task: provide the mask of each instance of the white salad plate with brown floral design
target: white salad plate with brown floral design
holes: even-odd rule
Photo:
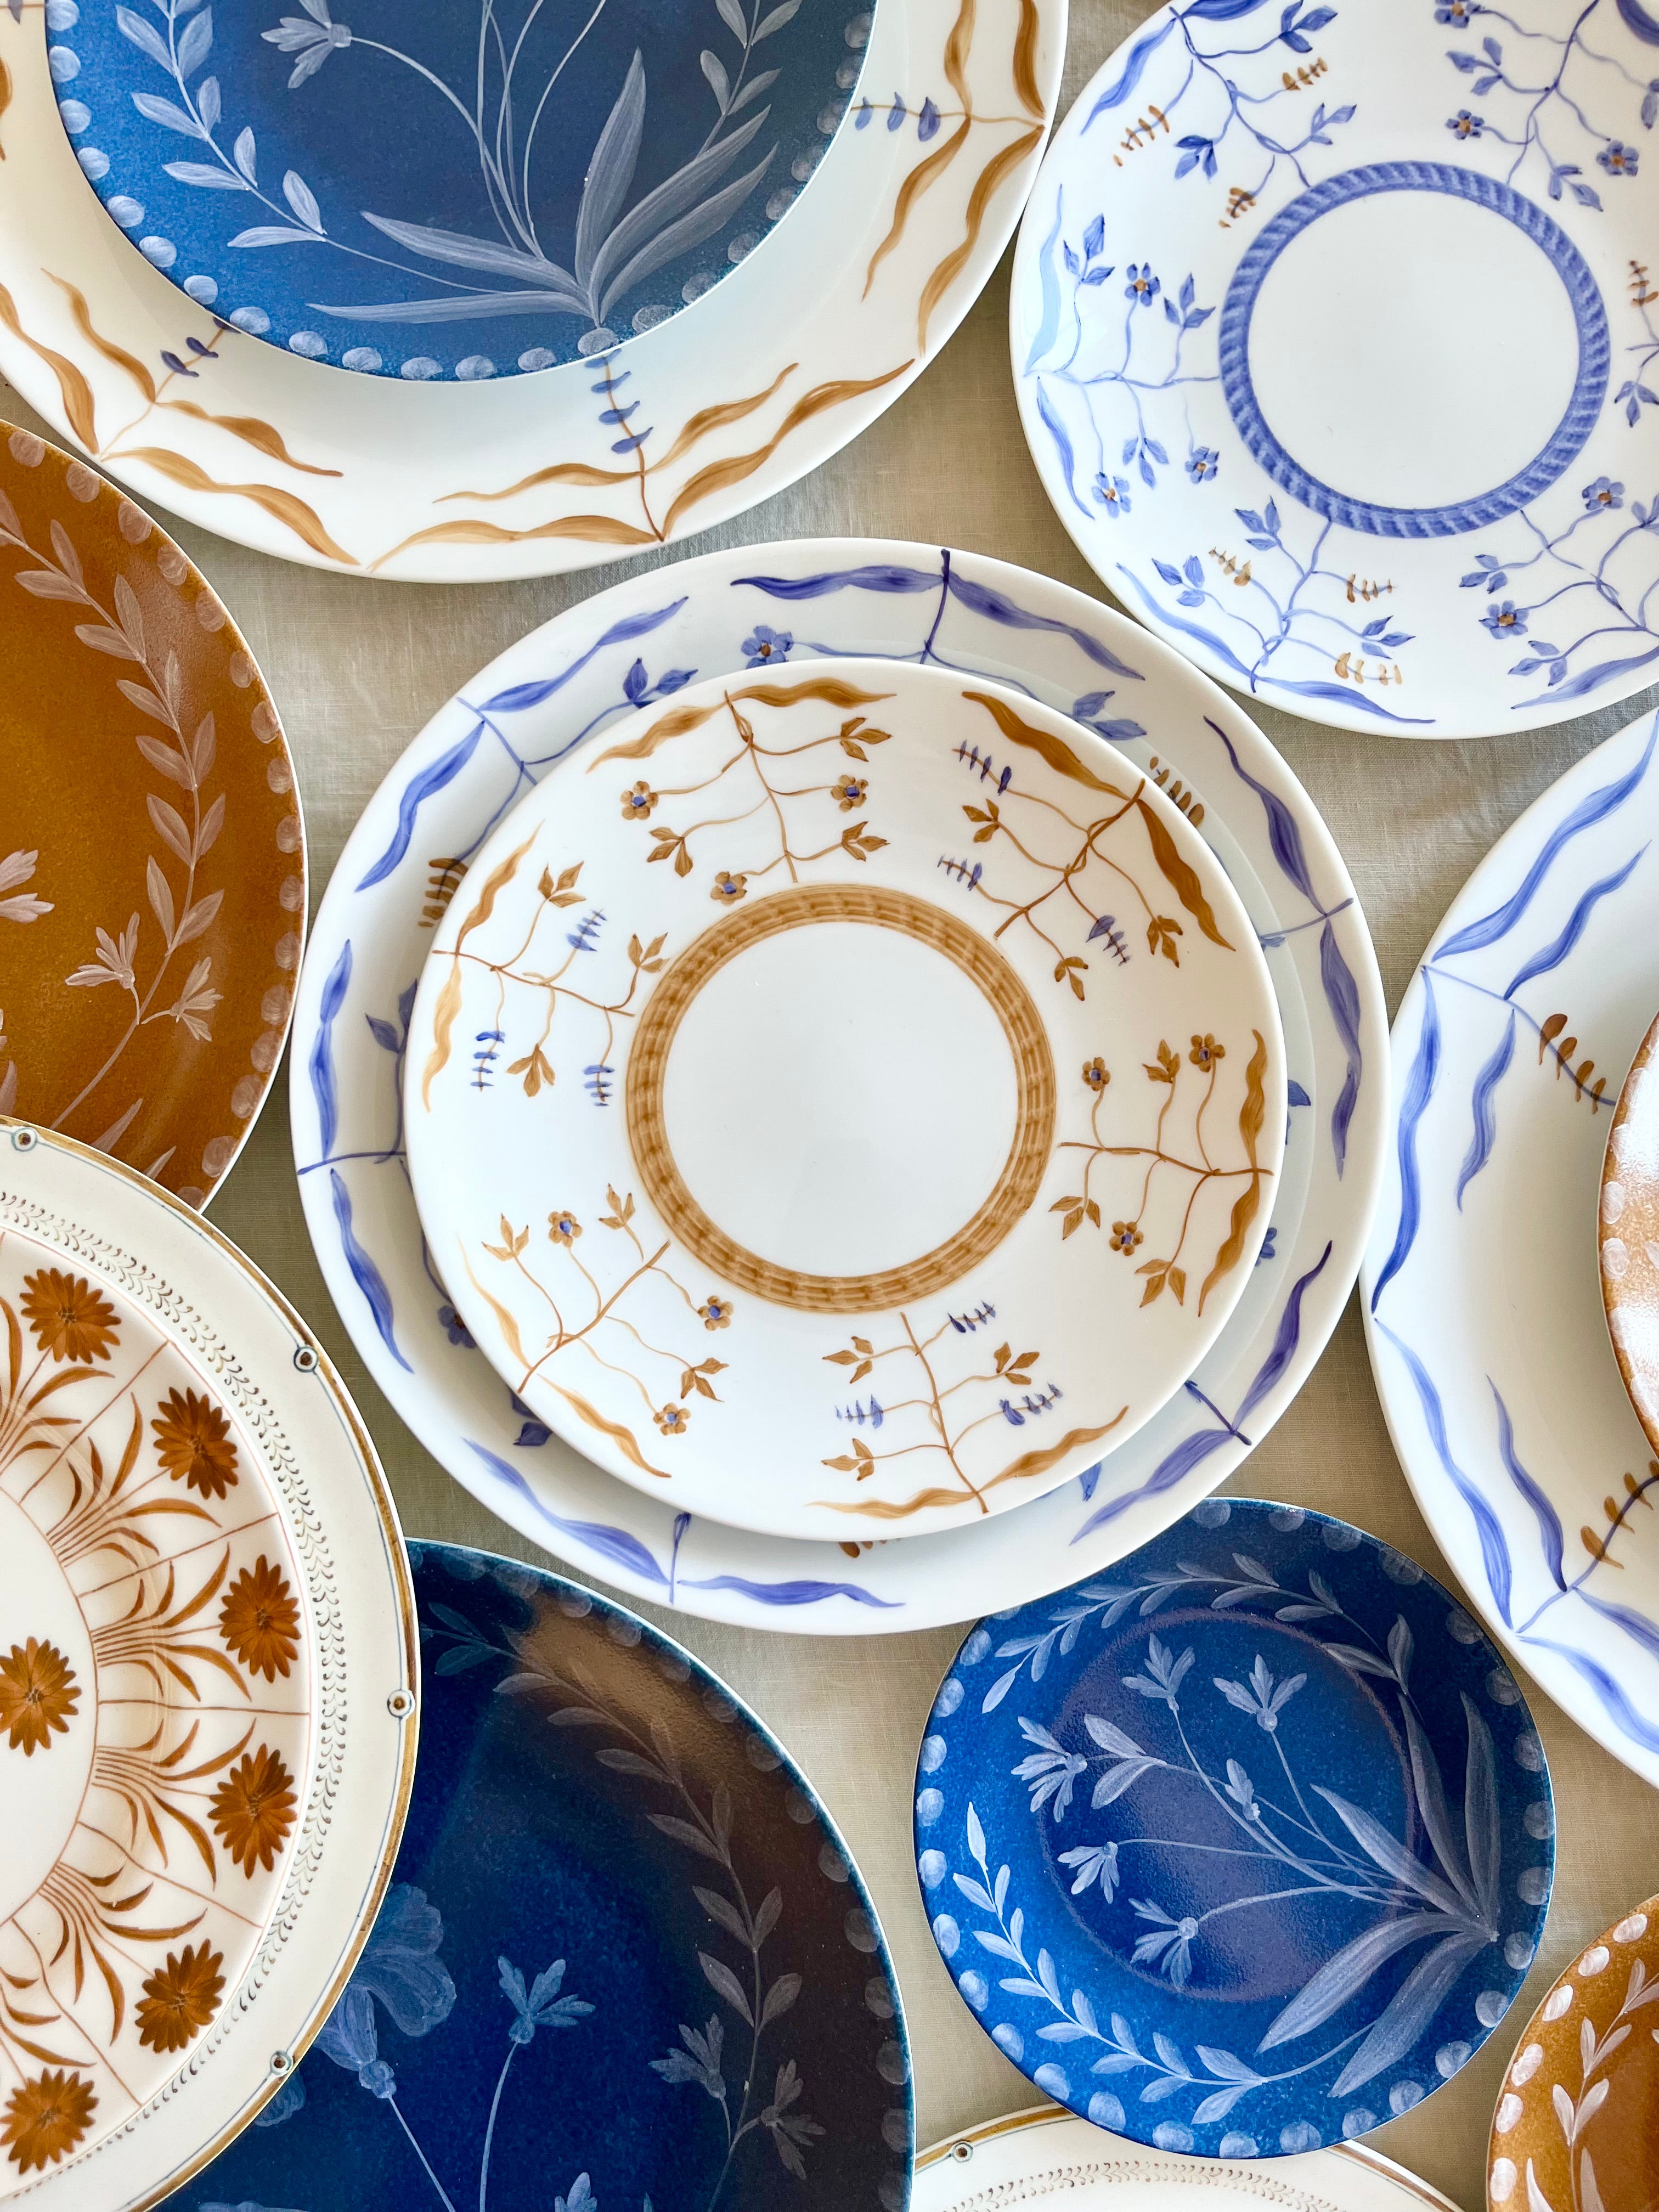
[[[500,823],[437,927],[413,1012],[404,1079],[410,1169],[432,1258],[469,1330],[531,1411],[623,1480],[732,1524],[784,1536],[929,1534],[1006,1510],[1078,1475],[1154,1414],[1197,1365],[1247,1283],[1270,1215],[1287,1116],[1284,1042],[1267,963],[1230,879],[1178,806],[1102,738],[1019,695],[942,671],[853,659],[812,669],[755,672],[682,690],[628,734],[559,768]]]
[[[399,1839],[412,1781],[418,1659],[409,1571],[382,1475],[354,1410],[301,1323],[246,1260],[179,1201],[105,1155],[14,1120],[0,1122],[0,2201],[26,2193],[57,2212],[111,2212],[151,2204],[189,2176],[275,2094],[329,2011],[369,1930]]]
[[[365,83],[404,82],[397,100],[431,99],[437,149],[459,111],[491,107],[478,134],[520,222],[530,185],[526,84],[556,15],[580,43],[590,10],[483,8],[481,16],[520,57],[518,126],[498,80],[415,81],[402,62],[427,65],[432,26],[404,21],[372,52],[383,7],[268,10],[255,27],[171,0],[159,12],[12,3],[0,10],[0,370],[27,400],[139,496],[272,555],[349,573],[466,581],[568,570],[674,541],[769,498],[864,430],[921,372],[980,295],[1014,228],[1054,111],[1065,45],[1067,0],[827,2],[801,14],[694,0],[653,16],[703,20],[708,61],[694,92],[732,117],[730,179],[774,146],[775,172],[754,193],[761,210],[793,192],[799,160],[811,178],[781,225],[690,312],[633,333],[644,291],[604,303],[621,344],[539,374],[519,374],[518,306],[569,336],[535,258],[435,228],[430,195],[404,204],[462,319],[382,320],[363,337],[326,313],[289,323],[269,301],[278,264],[295,270],[310,301],[365,206],[414,231],[380,195],[354,197],[295,151],[291,130],[315,129],[319,104],[355,100],[349,143],[366,144],[377,117]],[[790,154],[770,63],[736,85],[733,17],[782,64],[811,16],[842,49],[810,135],[828,142],[821,160]],[[593,146],[612,96],[607,88],[597,113],[538,142],[538,179]],[[222,212],[247,226],[210,270],[186,228]],[[294,74],[256,129],[247,51]],[[652,67],[640,183],[665,149],[650,137],[665,86]],[[574,76],[613,33],[603,21],[571,64]],[[155,191],[125,166],[135,132]],[[498,285],[481,307],[466,270]],[[641,202],[617,227],[638,242]],[[683,205],[659,246],[695,218]]]
[[[199,1206],[238,1154],[272,1080],[287,1033],[306,924],[306,851],[293,765],[267,687],[221,601],[177,546],[92,468],[26,430],[0,427],[0,1108],[106,1150]]]

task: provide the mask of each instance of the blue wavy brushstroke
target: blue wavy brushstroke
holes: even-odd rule
[[[1086,519],[1092,520],[1091,511],[1077,491],[1075,482],[1075,457],[1069,435],[1045,392],[1040,379],[1033,386],[1036,404],[1040,416],[1055,445],[1064,468],[1068,493],[1077,508]]]
[[[1306,1290],[1323,1272],[1334,1248],[1328,1241],[1319,1260],[1298,1279],[1290,1289],[1270,1352],[1245,1393],[1234,1423],[1193,1431],[1170,1450],[1141,1486],[1112,1497],[1081,1525],[1069,1542],[1074,1546],[1098,1527],[1114,1520],[1141,1498],[1163,1493],[1181,1482],[1212,1454],[1234,1438],[1249,1444],[1242,1425],[1281,1378],[1300,1341],[1302,1302]],[[1200,1395],[1190,1381],[1186,1387],[1191,1395]],[[1092,1482],[1085,1491],[1085,1498],[1092,1495]],[[1089,1471],[1097,1479],[1100,1468]]]
[[[1039,615],[1021,607],[1005,593],[963,574],[958,565],[952,562],[946,580],[951,595],[972,611],[1004,627],[1066,635],[1097,665],[1128,680],[1144,680],[1143,672],[1127,662],[1090,633],[1055,617]]]
[[[469,732],[424,770],[410,780],[399,799],[398,823],[386,849],[356,886],[360,892],[379,884],[395,871],[408,852],[421,805],[451,783],[471,757],[484,731],[485,722],[478,720]]]
[[[1175,28],[1179,17],[1173,12],[1158,30],[1136,42],[1131,51],[1121,73],[1098,96],[1082,127],[1085,133],[1100,114],[1119,106],[1132,97],[1150,58]],[[1190,12],[1198,14],[1202,3],[1196,6]]]
[[[1473,1128],[1469,1146],[1461,1168],[1455,1193],[1458,1210],[1462,1212],[1465,1188],[1489,1161],[1496,1137],[1494,1093],[1511,1063],[1516,1030],[1516,1014],[1512,1007],[1504,1035],[1476,1077],[1472,1094]]]
[[[1627,1633],[1653,1657],[1659,1658],[1659,1626],[1646,1615],[1594,1595],[1581,1585],[1577,1588],[1577,1595],[1595,1611]]]
[[[868,590],[888,594],[912,594],[937,590],[941,581],[939,574],[894,564],[872,563],[797,578],[756,575],[732,578],[732,588],[748,586],[760,589],[771,597],[789,601],[805,601],[849,589]]]
[[[1569,956],[1579,940],[1593,911],[1601,900],[1622,886],[1649,849],[1644,845],[1620,869],[1592,885],[1583,894],[1556,938],[1527,961],[1512,978],[1503,995],[1510,999],[1523,983],[1552,971]]]
[[[1421,1194],[1416,1153],[1417,1128],[1432,1095],[1440,1059],[1440,1028],[1431,974],[1424,969],[1425,1011],[1419,1045],[1402,1102],[1396,1139],[1401,1194],[1400,1218],[1394,1246],[1371,1293],[1370,1308],[1374,1315],[1384,1289],[1403,1265],[1413,1244],[1420,1224]]]
[[[332,1057],[332,1027],[342,1008],[352,972],[353,958],[351,939],[345,939],[334,966],[325,982],[319,1002],[317,1029],[307,1066],[319,1116],[321,1158],[326,1158],[333,1150],[338,1123],[337,1091]]]
[[[1131,568],[1120,562],[1119,571],[1158,622],[1206,647],[1234,672],[1243,689],[1258,694],[1262,684],[1276,691],[1360,708],[1362,711],[1381,720],[1404,726],[1429,726],[1433,718],[1396,715],[1362,690],[1323,680],[1283,678],[1268,673],[1257,678],[1216,633],[1166,610]]]
[[[1346,1080],[1332,1109],[1330,1131],[1339,1180],[1344,1176],[1348,1132],[1359,1096],[1364,1067],[1359,1039],[1360,1002],[1358,986],[1338,943],[1333,921],[1327,918],[1321,933],[1320,969],[1322,984],[1336,1030],[1344,1048],[1346,1061]]]
[[[1431,957],[1441,961],[1492,945],[1509,933],[1524,915],[1563,849],[1571,841],[1621,808],[1640,785],[1651,762],[1659,736],[1659,715],[1656,715],[1640,759],[1626,775],[1588,794],[1548,835],[1516,890],[1498,908],[1462,929],[1433,951]]]
[[[551,1511],[516,1468],[474,1439],[467,1438],[469,1447],[506,1485],[528,1503],[539,1519],[610,1564],[627,1570],[655,1588],[670,1589],[670,1577],[647,1547],[628,1531],[604,1523],[567,1518]],[[860,1585],[844,1582],[797,1580],[766,1583],[727,1574],[694,1580],[680,1577],[680,1588],[733,1591],[772,1607],[793,1607],[840,1597],[874,1609],[902,1609],[902,1601],[884,1601]]]
[[[1659,1752],[1659,1727],[1646,1720],[1632,1704],[1623,1688],[1605,1668],[1581,1651],[1542,1638],[1530,1637],[1525,1640],[1530,1644],[1550,1651],[1563,1658],[1595,1688],[1604,1707],[1627,1736],[1647,1750]]]
[[[1511,1418],[1505,1402],[1491,1377],[1487,1377],[1498,1412],[1499,1454],[1513,1483],[1530,1507],[1538,1523],[1547,1563],[1558,1589],[1566,1589],[1564,1569],[1564,1533],[1554,1507],[1536,1480],[1519,1460],[1515,1447]]]
[[[1063,222],[1063,190],[1057,192],[1054,225],[1040,249],[1038,263],[1041,289],[1042,309],[1039,325],[1025,362],[1025,373],[1029,375],[1057,336],[1061,302],[1058,273],[1054,265],[1054,251],[1059,240]]]
[[[1642,653],[1622,660],[1607,660],[1594,665],[1559,685],[1515,703],[1516,712],[1536,703],[1558,703],[1586,696],[1611,678],[1621,676],[1628,671],[1645,666],[1659,657],[1659,645]]]
[[[347,1263],[371,1311],[378,1332],[385,1346],[401,1368],[411,1374],[415,1371],[398,1345],[393,1330],[394,1310],[391,1295],[380,1270],[355,1235],[351,1199],[338,1170],[330,1170],[333,1207]]]
[[[556,676],[512,687],[483,702],[483,713],[522,712],[545,702],[576,677],[593,659],[616,644],[632,642],[655,631],[684,606],[688,599],[685,595],[662,607],[625,617],[607,629],[597,641]]]
[[[1258,796],[1267,815],[1272,853],[1283,872],[1315,908],[1323,910],[1313,884],[1298,823],[1285,800],[1245,770],[1230,738],[1219,725],[1206,715],[1206,725],[1224,747],[1234,772]]]
[[[1479,1534],[1486,1579],[1498,1612],[1505,1627],[1513,1628],[1510,1609],[1513,1570],[1506,1540],[1492,1508],[1451,1455],[1443,1401],[1419,1355],[1380,1320],[1375,1325],[1401,1357],[1414,1383],[1431,1439],[1443,1469],[1470,1511]]]

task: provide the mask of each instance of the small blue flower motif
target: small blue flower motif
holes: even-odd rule
[[[1477,0],[1437,0],[1435,9],[1435,21],[1437,25],[1459,29],[1468,28],[1474,15],[1481,11]]]
[[[1625,487],[1622,482],[1612,482],[1604,475],[1583,488],[1582,495],[1587,512],[1595,513],[1603,509],[1616,510],[1622,507]]]
[[[1121,476],[1108,476],[1103,473],[1097,476],[1094,487],[1097,496],[1109,515],[1115,519],[1119,513],[1130,511],[1132,505],[1127,481]]]
[[[1150,307],[1161,291],[1160,282],[1152,271],[1150,264],[1136,264],[1132,263],[1127,267],[1125,295],[1133,304]]]
[[[566,1960],[558,1960],[535,1978],[527,1993],[523,1974],[503,1956],[498,1958],[499,1984],[513,2007],[516,2015],[507,2032],[511,2041],[520,2047],[532,2042],[538,2027],[574,2027],[580,2018],[592,2014],[594,2006],[574,1996],[558,1996],[566,1969]]]
[[[743,643],[741,649],[747,657],[747,665],[751,668],[787,660],[793,647],[793,640],[792,632],[776,630],[766,624],[757,624],[753,633]]]
[[[1079,1847],[1060,1855],[1060,1863],[1073,1870],[1071,1895],[1081,1895],[1098,1881],[1103,1900],[1109,1903],[1114,1896],[1118,1875],[1118,1848],[1115,1841],[1109,1841],[1103,1845]]]
[[[1191,1944],[1199,1934],[1199,1921],[1190,1917],[1175,1919],[1152,1901],[1131,1900],[1135,1916],[1154,1925],[1137,1941],[1132,1957],[1135,1964],[1156,1960],[1175,1989],[1184,1989],[1190,1976]]]
[[[1446,127],[1461,140],[1468,141],[1480,137],[1484,130],[1484,118],[1473,114],[1468,109],[1462,109],[1448,120]]]
[[[1615,139],[1610,141],[1596,157],[1599,164],[1609,176],[1635,176],[1638,173],[1639,153],[1638,149],[1626,144]]]
[[[475,1340],[453,1305],[446,1302],[437,1309],[437,1318],[452,1346],[466,1350],[476,1349]]]
[[[1125,1686],[1133,1688],[1149,1699],[1167,1704],[1173,1713],[1179,1711],[1177,1695],[1181,1684],[1194,1662],[1194,1652],[1190,1646],[1176,1660],[1155,1633],[1150,1638],[1147,1656],[1148,1674],[1124,1676]]]
[[[1525,611],[1516,607],[1514,601],[1506,599],[1498,605],[1489,608],[1481,619],[1482,623],[1495,639],[1501,641],[1508,635],[1523,634],[1526,629]]]
[[[263,32],[263,40],[276,46],[283,52],[300,56],[288,82],[288,89],[295,89],[319,70],[332,51],[349,46],[353,35],[348,27],[332,22],[327,0],[300,0],[307,16],[283,16],[278,28]]]
[[[1205,482],[1214,477],[1218,471],[1218,454],[1216,450],[1206,447],[1195,447],[1189,454],[1187,464],[1187,473],[1194,483]]]
[[[1260,1728],[1270,1734],[1277,1733],[1279,1712],[1307,1680],[1304,1673],[1285,1677],[1275,1686],[1273,1676],[1261,1655],[1256,1656],[1247,1686],[1233,1680],[1213,1677],[1214,1685],[1234,1707],[1252,1715]]]

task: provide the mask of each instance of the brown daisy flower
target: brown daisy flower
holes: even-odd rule
[[[76,2147],[87,2132],[99,2100],[90,2084],[76,2074],[57,2069],[23,2081],[8,2100],[0,2120],[0,2142],[6,2146],[8,2157],[22,2173],[55,2163]]]
[[[707,1330],[714,1331],[729,1326],[733,1310],[732,1302],[712,1292],[697,1311]]]
[[[81,1695],[72,1668],[57,1646],[30,1637],[26,1646],[13,1645],[9,1655],[0,1661],[0,1727],[9,1730],[9,1747],[23,1749],[27,1758],[38,1747],[50,1748],[52,1730],[65,1734]]]
[[[295,1802],[291,1778],[279,1753],[262,1745],[256,1753],[245,1756],[221,1783],[211,1801],[211,1823],[234,1861],[251,1880],[257,1863],[269,1873],[293,1826]]]
[[[847,775],[840,777],[830,788],[830,795],[843,811],[852,811],[864,803],[867,789],[867,780]]]
[[[715,902],[730,904],[744,896],[746,890],[746,875],[722,871],[718,873],[710,896]]]
[[[1188,1058],[1193,1064],[1206,1071],[1212,1071],[1218,1061],[1225,1056],[1225,1048],[1216,1042],[1212,1034],[1192,1034]]]
[[[188,1389],[181,1395],[175,1388],[161,1405],[151,1424],[162,1467],[176,1480],[181,1480],[204,1496],[222,1499],[238,1481],[238,1453],[227,1418],[208,1396]]]
[[[85,1279],[51,1269],[42,1269],[24,1278],[23,1312],[41,1352],[51,1354],[54,1361],[82,1364],[108,1358],[118,1334],[120,1322],[115,1308]]]
[[[1083,1064],[1082,1075],[1086,1086],[1097,1092],[1103,1091],[1110,1081],[1110,1076],[1102,1056],[1097,1055]]]
[[[621,810],[623,820],[642,820],[648,817],[658,801],[658,795],[645,781],[641,781],[622,795]]]
[[[1144,1236],[1136,1223],[1119,1220],[1113,1223],[1110,1242],[1111,1248],[1126,1255],[1131,1255],[1144,1243]]]
[[[245,1568],[227,1589],[220,1610],[219,1632],[226,1644],[249,1671],[272,1682],[279,1674],[286,1678],[298,1651],[299,1609],[285,1578],[278,1568],[262,1555],[252,1569]]]
[[[141,2045],[163,2052],[184,2049],[214,2017],[224,1985],[222,1955],[205,1943],[185,1947],[180,1954],[168,1954],[164,1966],[143,1982],[143,1997],[136,2008]]]
[[[551,1240],[569,1249],[583,1232],[581,1225],[568,1209],[559,1209],[549,1215],[549,1231]]]
[[[659,1431],[665,1436],[678,1435],[685,1432],[689,1425],[689,1418],[686,1409],[671,1402],[653,1413],[653,1419]]]

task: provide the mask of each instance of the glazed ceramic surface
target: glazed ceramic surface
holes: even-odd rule
[[[1659,1781],[1659,1547],[1651,1450],[1621,1385],[1598,1289],[1595,1217],[1612,1102],[1653,1015],[1659,863],[1650,841],[1659,723],[1647,716],[1580,760],[1516,822],[1470,878],[1436,933],[1396,1017],[1393,1156],[1363,1278],[1372,1366],[1395,1445],[1436,1539],[1498,1638],[1595,1740],[1650,1780]]]
[[[1226,2159],[1300,2152],[1366,2132],[1454,2076],[1500,2021],[1534,1958],[1552,1883],[1553,1819],[1543,1752],[1516,1681],[1468,1614],[1413,1562],[1345,1522],[1263,1503],[1213,1498],[1100,1580],[980,1624],[943,1682],[920,1753],[915,1808],[918,1869],[936,1943],[981,2026],[1043,2092],[1096,2124],[1140,2141]]]
[[[1190,1374],[1239,1297],[1267,1227],[1285,1123],[1283,1048],[1272,984],[1247,915],[1207,846],[1152,780],[1082,726],[1016,694],[928,669],[857,659],[697,684],[545,779],[484,843],[436,931],[411,1020],[404,1091],[410,1170],[431,1256],[471,1334],[530,1410],[623,1479],[732,1524],[784,1536],[933,1531],[1006,1509],[1097,1463],[1104,1442],[1131,1435]]]
[[[578,359],[659,324],[710,289],[788,210],[845,115],[870,34],[872,14],[824,0],[714,0],[665,9],[643,0],[453,8],[444,0],[364,0],[337,21],[327,0],[300,0],[301,14],[201,9],[198,0],[172,0],[141,13],[106,0],[88,0],[75,19],[49,23],[48,64],[77,162],[112,218],[191,301],[298,355],[374,374],[473,380]]]
[[[635,1618],[552,1576],[459,1547],[412,1545],[427,1685],[415,1798],[389,1898],[345,1994],[301,2071],[225,2156],[172,2201],[178,2212],[232,2205],[325,2209],[356,2202],[449,2211],[476,2201],[507,2212],[637,2212],[801,2207],[802,2212],[903,2212],[913,2136],[908,2054],[896,1985],[869,1899],[838,1834],[788,1756],[708,1670]]]
[[[1659,1897],[1626,1915],[1578,1957],[1536,2010],[1510,2064],[1494,2116],[1488,2159],[1487,2201],[1492,2212],[1512,2203],[1543,2212],[1649,2212],[1659,2197]]]
[[[8,1121],[0,1134],[0,1784],[8,1811],[0,1844],[0,2195],[99,2212],[153,2203],[261,2107],[327,2014],[372,1923],[398,1844],[413,1771],[416,1651],[408,1571],[379,1469],[349,1402],[291,1315],[243,1259],[185,1209],[105,1157]]]
[[[1237,708],[1158,641],[1066,586],[991,561],[900,542],[819,541],[723,552],[632,580],[532,634],[435,716],[364,812],[332,880],[302,983],[301,1078],[291,1090],[295,1153],[313,1243],[338,1310],[389,1401],[459,1481],[532,1539],[646,1598],[750,1625],[853,1634],[921,1626],[1054,1588],[1145,1540],[1227,1474],[1291,1402],[1343,1307],[1364,1243],[1379,1173],[1388,1036],[1374,955],[1341,859],[1307,795]],[[1132,1439],[1073,1484],[1004,1516],[991,1544],[970,1530],[896,1544],[789,1542],[742,1534],[623,1486],[570,1450],[495,1379],[431,1269],[403,1162],[401,1093],[410,1012],[433,926],[506,807],[574,745],[589,742],[700,676],[807,665],[858,652],[1000,678],[1088,723],[1162,781],[1220,857],[1265,943],[1286,1039],[1290,1128],[1267,1237],[1237,1310],[1188,1384]]]
[[[1310,2152],[1266,2169],[1188,2156],[1122,2141],[1050,2105],[989,2123],[934,2146],[919,2156],[913,2201],[919,2212],[988,2212],[1020,2204],[1062,2207],[1064,2212],[1107,2212],[1108,2207],[1152,2208],[1168,2203],[1172,2189],[1180,2188],[1181,2200],[1206,2203],[1206,2212],[1249,2212],[1264,2203],[1293,2212],[1402,2212],[1427,2204],[1437,2212],[1455,2212],[1449,2200],[1401,2167],[1354,2142]]]
[[[1659,566],[1650,482],[1659,429],[1659,293],[1648,275],[1659,172],[1649,157],[1659,21],[1638,0],[1599,0],[1570,9],[1533,0],[1502,15],[1467,0],[1198,0],[1155,15],[1095,76],[1057,133],[1023,228],[1012,307],[1012,358],[1025,430],[1055,509],[1101,576],[1129,607],[1222,680],[1316,720],[1402,735],[1464,737],[1547,723],[1641,689],[1659,654],[1651,602]]]
[[[264,681],[220,601],[175,545],[93,470],[28,432],[0,427],[0,629],[7,678],[0,708],[0,1107],[111,1152],[198,1206],[235,1157],[270,1084],[287,1033],[305,926],[307,860],[292,763]]]
[[[1601,1181],[1600,1249],[1602,1297],[1613,1346],[1628,1393],[1650,1444],[1659,1451],[1659,1087],[1650,1076],[1659,1028],[1658,1023],[1645,1035],[1621,1091],[1609,1135]]]
[[[766,498],[838,449],[895,400],[957,326],[997,263],[1034,173],[1059,82],[1066,0],[1012,0],[1000,7],[882,0],[869,37],[864,89],[777,243],[733,269],[699,311],[550,380],[504,376],[486,392],[443,379],[319,377],[307,362],[232,328],[144,261],[88,191],[58,115],[48,50],[85,20],[53,0],[54,28],[21,1],[0,12],[0,369],[26,398],[140,495],[277,556],[367,574],[471,581],[573,568],[672,541]],[[328,36],[294,52],[323,56],[321,71],[279,100],[288,107],[345,97],[359,69],[404,73],[386,55],[335,46],[349,12]],[[777,52],[824,20],[838,40],[854,9],[814,0],[765,43]],[[219,86],[219,143],[243,129],[242,86],[209,56],[202,69]],[[246,251],[249,263],[297,257],[312,283],[340,258],[320,242]],[[687,12],[728,55],[736,51],[712,0],[652,12],[664,25]],[[386,366],[438,356],[428,334],[395,347],[384,327],[374,340]],[[313,168],[319,221],[380,202],[340,197]],[[258,189],[283,200],[276,149],[254,132]],[[199,207],[261,213],[249,195],[189,188]],[[488,326],[461,349],[507,365]],[[343,342],[319,316],[308,325],[337,361]],[[165,76],[130,49],[155,82],[146,98],[168,99]],[[203,146],[173,132],[169,143],[199,167]],[[296,38],[324,28],[319,17],[294,13]],[[474,273],[451,264],[447,278],[471,287]],[[200,40],[181,11],[175,39]],[[145,119],[147,143],[170,137]],[[98,119],[119,118],[112,96]]]

